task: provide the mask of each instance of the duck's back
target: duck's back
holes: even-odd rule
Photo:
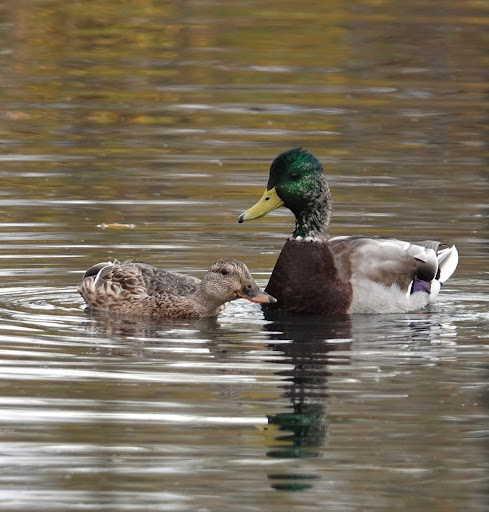
[[[195,293],[198,285],[201,281],[195,277],[189,276],[174,272],[170,272],[159,269],[147,263],[135,260],[126,260],[121,266],[135,266],[140,274],[147,292],[150,295],[154,295],[167,293],[182,296],[187,296]]]
[[[116,261],[112,263],[100,263],[90,268],[85,274],[81,284],[78,289],[89,306],[96,309],[117,311],[125,314],[166,316],[176,318],[182,316],[192,316],[192,310],[193,302],[190,297],[195,293],[200,280],[192,277],[160,270],[147,263],[131,260],[120,263]]]

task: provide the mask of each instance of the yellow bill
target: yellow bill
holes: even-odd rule
[[[253,206],[240,215],[238,219],[239,223],[249,220],[257,219],[262,217],[274,210],[278,208],[284,204],[282,200],[278,195],[274,186],[274,188],[265,191],[265,192],[258,202]]]

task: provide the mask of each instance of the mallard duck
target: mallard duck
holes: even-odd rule
[[[94,309],[116,312],[126,315],[147,316],[158,318],[196,318],[216,316],[222,309],[226,302],[242,298],[258,303],[274,303],[275,299],[258,288],[244,263],[230,258],[216,260],[202,280],[197,278],[158,269],[147,263],[131,260],[120,263],[119,261],[99,263],[88,269],[77,289],[89,306]]]
[[[432,240],[413,243],[390,238],[359,236],[329,236],[329,225],[332,212],[332,203],[330,189],[319,160],[301,147],[281,153],[272,163],[266,191],[258,202],[238,217],[240,222],[259,218],[281,206],[289,208],[295,214],[295,229],[286,242],[279,256],[265,291],[276,298],[278,307],[292,312],[336,314],[365,313],[394,313],[420,310],[435,300],[442,284],[453,274],[458,262],[457,248]]]

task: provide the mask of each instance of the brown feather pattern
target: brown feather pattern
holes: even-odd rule
[[[123,262],[101,263],[90,268],[86,273],[78,290],[88,305],[96,310],[107,310],[126,315],[166,318],[193,318],[215,316],[220,312],[226,302],[240,298],[246,298],[255,302],[274,302],[273,298],[260,291],[244,263],[230,258],[223,258],[214,263],[202,281],[193,277],[161,270],[147,263],[131,260]]]

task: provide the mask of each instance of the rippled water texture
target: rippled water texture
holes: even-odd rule
[[[486,511],[489,504],[489,426],[488,417],[489,336],[487,35],[489,10],[487,2],[472,0],[357,1],[261,2],[84,1],[3,2],[0,8],[0,456],[0,511],[327,511]],[[262,194],[272,158],[295,145],[306,147],[323,161],[334,198],[333,234],[379,234],[413,240],[435,238],[458,245],[460,265],[432,310],[414,314],[341,318],[267,316],[254,304],[237,300],[217,320],[150,323],[87,315],[75,288],[89,265],[113,258],[139,258],[169,270],[200,276],[218,256],[233,256],[246,262],[260,285],[265,285],[294,219],[284,208],[263,219],[238,226],[236,217]]]

